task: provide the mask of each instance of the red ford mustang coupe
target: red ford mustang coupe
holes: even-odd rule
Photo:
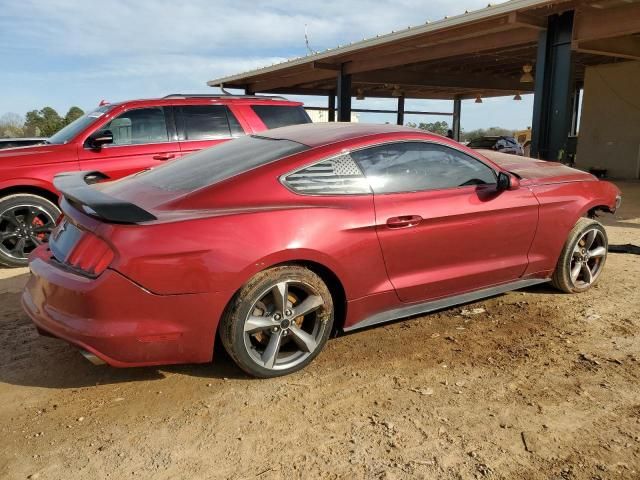
[[[63,195],[61,206],[64,213],[48,244],[38,247],[30,256],[31,277],[22,297],[24,307],[42,333],[62,338],[78,346],[89,359],[118,367],[211,361],[216,334],[236,364],[252,375],[266,378],[301,370],[319,354],[332,331],[348,331],[452,306],[547,281],[566,292],[581,292],[593,285],[601,274],[607,256],[607,235],[594,217],[598,210],[614,212],[620,201],[620,191],[611,184],[560,164],[495,153],[481,154],[442,137],[407,128],[386,125],[318,124],[287,127],[240,138],[114,182],[92,183],[101,178],[100,172],[76,172],[56,177],[55,185]]]

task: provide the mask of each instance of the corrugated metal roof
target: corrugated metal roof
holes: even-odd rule
[[[511,0],[495,5],[489,4],[486,8],[450,17],[397,31],[341,46],[327,49],[321,52],[291,59],[280,63],[212,80],[206,83],[210,86],[217,86],[241,80],[246,78],[278,71],[284,69],[302,65],[316,61],[321,61],[364,50],[396,41],[468,24],[515,12],[546,6],[550,6],[568,2],[570,0]]]

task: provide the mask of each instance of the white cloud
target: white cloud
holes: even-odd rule
[[[205,84],[207,80],[256,68],[306,54],[304,31],[307,24],[311,48],[319,50],[431,21],[485,7],[488,0],[400,0],[386,1],[364,0],[342,0],[310,1],[282,0],[263,2],[244,0],[134,0],[0,0],[0,55],[3,59],[3,70],[0,76],[0,113],[7,111],[21,112],[48,105],[64,111],[74,103],[88,109],[104,97],[110,100],[159,96],[173,92],[211,92]],[[482,111],[471,104],[463,114],[463,125],[472,128],[485,125],[526,126],[531,120],[528,102],[512,102],[486,101]],[[406,107],[427,110],[450,111],[451,102],[433,101],[415,101]],[[368,100],[353,106],[394,108],[393,100]],[[366,121],[393,121],[393,115],[362,115]],[[311,104],[324,105],[325,99],[300,97]],[[430,117],[429,122],[448,117]],[[407,117],[412,121],[427,121],[423,119]]]
[[[274,2],[193,0],[178,2],[171,0],[114,0],[103,2],[80,0],[23,0],[4,5],[0,26],[7,39],[12,38],[11,48],[36,47],[54,53],[93,56],[128,56],[143,53],[193,53],[233,51],[253,57],[255,51],[287,49],[293,55],[305,54],[304,29],[307,24],[312,46],[316,49],[332,47],[341,42],[352,41],[441,18],[445,15],[459,14],[466,8],[479,8],[486,5],[486,0],[446,1],[397,0],[393,2],[328,0],[323,2],[301,2],[286,0]]]

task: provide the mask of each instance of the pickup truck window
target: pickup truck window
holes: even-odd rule
[[[159,107],[143,108],[130,110],[121,114],[102,127],[100,131],[111,131],[113,135],[113,146],[144,144],[168,142],[169,138],[163,108]]]
[[[191,105],[187,106],[178,107],[179,114],[178,121],[181,126],[179,130],[183,133],[179,136],[181,140],[210,140],[243,135],[244,131],[233,114],[226,106],[220,105]]]

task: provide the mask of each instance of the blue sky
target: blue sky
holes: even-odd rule
[[[86,110],[95,107],[102,98],[110,101],[159,96],[174,92],[209,93],[216,90],[206,86],[207,80],[269,64],[305,54],[304,30],[306,24],[312,49],[318,50],[457,14],[487,6],[487,0],[414,0],[370,1],[366,0],[309,2],[291,0],[261,1],[161,0],[0,0],[0,115],[9,112],[23,113],[49,105],[64,114],[70,106],[77,105]],[[463,101],[462,127],[467,130],[481,127],[500,126],[511,128],[525,128],[531,124],[532,96],[527,94],[520,103],[509,98],[485,99],[484,104]],[[452,111],[451,101],[407,101],[407,109],[437,111]],[[394,100],[367,100],[356,104],[363,108],[394,108]],[[362,114],[361,121],[376,122],[393,121],[393,116]],[[436,121],[447,117],[427,117],[407,116],[406,121]],[[324,99],[299,97],[310,105],[326,106]]]

